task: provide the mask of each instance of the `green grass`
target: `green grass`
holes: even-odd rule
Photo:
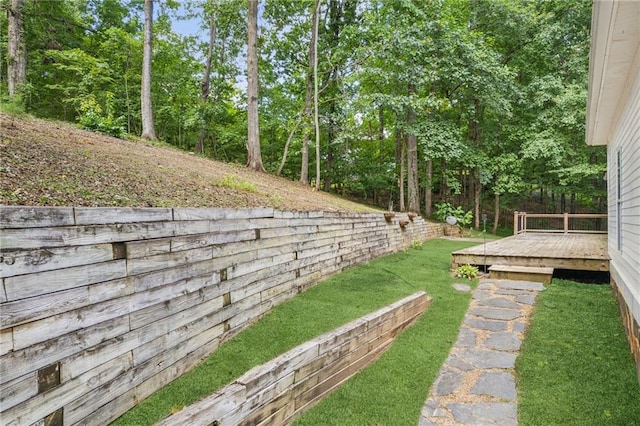
[[[433,299],[432,305],[415,325],[400,335],[392,346],[379,361],[363,371],[298,420],[297,424],[360,424],[415,425],[430,386],[456,338],[459,325],[468,305],[470,296],[456,291],[450,286],[454,281],[449,272],[450,252],[470,246],[475,243],[431,239],[422,246],[392,255],[349,270],[331,278],[277,307],[267,316],[219,348],[210,358],[190,372],[166,386],[116,420],[115,425],[140,425],[153,424],[170,412],[196,401],[229,383],[248,370],[314,337],[420,290],[425,290]]]
[[[533,318],[517,362],[520,425],[640,425],[640,392],[633,361],[618,312],[617,302],[610,287],[606,285],[580,284],[569,281],[554,280],[547,290],[539,295]]]

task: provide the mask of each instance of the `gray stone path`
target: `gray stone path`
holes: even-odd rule
[[[457,340],[431,388],[420,417],[419,426],[448,425],[497,425],[506,426],[517,425],[517,397],[515,379],[515,361],[518,355],[528,320],[538,292],[545,289],[541,283],[515,281],[483,279],[474,292],[472,301],[463,321]],[[464,291],[463,287],[457,286],[458,291]]]

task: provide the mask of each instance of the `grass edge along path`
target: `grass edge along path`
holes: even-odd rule
[[[640,387],[638,383],[632,356],[619,313],[616,299],[610,285],[584,284],[562,280],[554,280],[538,297],[532,319],[516,365],[519,401],[518,413],[520,426],[533,425],[640,425]]]
[[[221,346],[203,363],[158,391],[116,420],[113,425],[151,425],[168,414],[207,396],[255,366],[263,363],[310,339],[420,290],[424,290],[433,300],[431,306],[412,327],[402,333],[378,361],[349,380],[330,396],[331,400],[328,404],[321,403],[298,420],[298,424],[362,424],[415,425],[431,384],[456,338],[459,326],[470,299],[470,295],[455,291],[450,285],[456,281],[449,272],[451,252],[477,243],[435,239],[425,242],[422,246],[387,256],[353,268],[332,277],[273,309],[268,315]]]

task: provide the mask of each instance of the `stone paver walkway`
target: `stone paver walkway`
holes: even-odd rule
[[[515,379],[515,362],[537,294],[545,288],[542,284],[530,282],[483,279],[473,294],[473,299],[465,316],[456,342],[431,388],[420,417],[419,426],[446,425],[497,425],[506,426],[517,425],[517,397]],[[457,285],[457,290],[464,291],[463,287]]]

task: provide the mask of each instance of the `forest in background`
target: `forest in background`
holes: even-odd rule
[[[151,135],[179,148],[225,162],[247,164],[248,146],[257,141],[265,171],[385,208],[420,211],[430,217],[446,203],[473,213],[473,225],[478,228],[483,213],[496,225],[520,209],[538,213],[571,212],[606,213],[605,147],[589,147],[584,143],[591,0],[562,1],[522,0],[148,0],[3,0],[0,21],[0,101],[3,110],[78,123],[81,127],[125,138],[144,134],[142,101],[145,16],[153,5],[150,87],[154,131]],[[246,59],[252,19],[257,26],[258,133],[249,133],[247,82],[251,83],[251,60]],[[200,30],[194,37],[175,32],[175,24],[186,19]],[[10,24],[17,14],[21,21],[19,51],[11,50],[16,34]],[[24,62],[24,75],[17,86],[12,80],[20,54]]]

